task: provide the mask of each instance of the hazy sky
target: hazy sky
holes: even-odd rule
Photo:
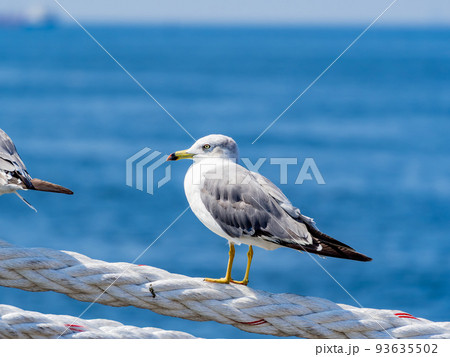
[[[90,22],[95,21],[114,22],[213,23],[276,23],[300,24],[309,23],[347,24],[356,23],[367,23],[378,16],[393,0],[221,0],[120,0],[58,0],[72,15],[81,21]],[[380,20],[378,24],[439,25],[450,25],[450,0],[399,0],[386,13]],[[24,11],[37,4],[46,6],[59,12],[64,15],[53,0],[2,0],[0,7],[0,13]]]

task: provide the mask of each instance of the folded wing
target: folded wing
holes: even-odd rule
[[[366,261],[371,259],[357,252],[349,246],[322,233],[317,229],[312,219],[301,214],[299,209],[293,206],[279,188],[262,175],[251,172],[236,164],[236,170],[230,170],[235,177],[231,177],[229,173],[224,172],[221,178],[206,175],[201,190],[201,198],[206,208],[226,234],[233,238],[252,237],[282,246],[321,255],[355,260]]]

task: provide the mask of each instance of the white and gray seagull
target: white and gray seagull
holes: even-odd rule
[[[226,277],[219,279],[205,279],[206,281],[218,283],[228,283],[232,282],[247,285],[249,278],[249,272],[253,254],[252,245],[269,250],[273,250],[282,247],[288,247],[300,251],[326,256],[361,261],[371,261],[369,257],[357,252],[349,246],[319,231],[316,226],[313,219],[301,214],[300,210],[294,206],[276,185],[258,173],[252,172],[236,163],[239,157],[237,144],[232,138],[222,135],[209,135],[198,140],[189,149],[172,153],[166,160],[171,161],[190,158],[194,161],[185,175],[184,187],[187,199],[193,212],[205,226],[218,235],[228,240],[230,248]],[[249,244],[247,267],[243,281],[235,281],[230,277],[235,253],[234,244]]]
[[[11,193],[14,193],[31,208],[35,210],[17,191],[22,190],[33,190],[60,193],[69,194],[73,194],[73,192],[66,188],[43,180],[32,178],[28,173],[25,165],[21,159],[11,138],[0,128],[0,195]]]

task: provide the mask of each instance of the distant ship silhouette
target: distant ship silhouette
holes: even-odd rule
[[[0,27],[9,27],[32,28],[52,28],[56,27],[59,23],[59,19],[57,15],[46,7],[38,5],[40,6],[32,6],[22,12],[14,13],[6,13],[0,14]]]

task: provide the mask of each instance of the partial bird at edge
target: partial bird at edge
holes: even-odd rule
[[[0,195],[11,193],[15,193],[22,201],[35,211],[37,211],[27,200],[20,195],[17,191],[24,190],[22,191],[31,190],[60,193],[72,195],[72,191],[62,186],[38,179],[32,178],[29,174],[11,138],[0,128]]]

